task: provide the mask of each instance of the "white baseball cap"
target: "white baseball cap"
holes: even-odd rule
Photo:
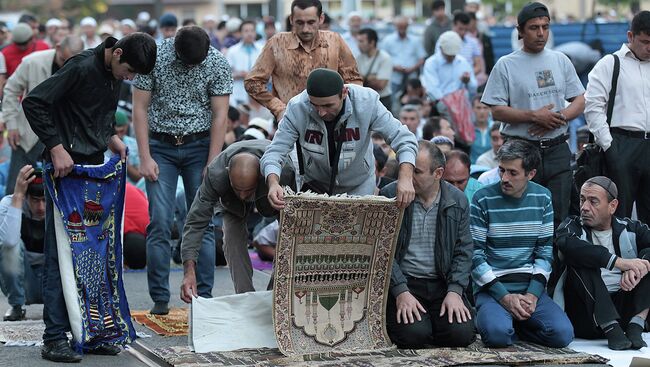
[[[80,23],[80,26],[89,26],[96,27],[97,25],[97,21],[92,17],[86,17],[82,19]]]
[[[60,27],[63,25],[62,21],[56,18],[52,18],[48,20],[45,25],[46,28],[53,27]]]

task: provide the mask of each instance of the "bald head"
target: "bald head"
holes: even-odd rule
[[[68,35],[62,39],[58,45],[56,45],[55,61],[59,67],[63,66],[63,65],[68,59],[84,50],[84,45],[82,40],[80,37],[73,35]]]
[[[238,153],[231,158],[228,169],[231,186],[236,195],[242,200],[248,201],[253,200],[257,185],[260,174],[260,166],[258,157],[250,153]]]

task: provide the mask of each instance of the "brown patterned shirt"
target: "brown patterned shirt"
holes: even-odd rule
[[[309,51],[301,44],[299,38],[292,32],[280,32],[268,40],[250,73],[245,78],[245,88],[249,95],[270,110],[276,117],[280,117],[290,99],[305,89],[307,77],[312,70],[318,68],[326,68],[338,71],[345,83],[362,85],[363,81],[358,71],[355,59],[347,45],[339,34],[331,31],[319,31]],[[273,87],[272,92],[268,92],[267,85],[269,78],[272,78]]]

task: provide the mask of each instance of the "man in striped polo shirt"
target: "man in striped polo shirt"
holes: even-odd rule
[[[572,341],[574,334],[572,325],[566,315],[546,293],[545,288],[551,271],[553,238],[553,207],[549,190],[531,181],[541,160],[539,150],[530,143],[523,140],[513,139],[505,143],[497,153],[501,181],[483,188],[474,195],[470,210],[470,229],[474,242],[473,264],[471,274],[474,282],[477,312],[477,327],[483,342],[490,347],[505,347],[511,345],[517,338],[552,347],[564,347]]]

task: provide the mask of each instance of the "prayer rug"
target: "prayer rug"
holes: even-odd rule
[[[126,166],[116,154],[103,165],[91,166],[76,165],[68,176],[61,178],[53,178],[53,167],[49,163],[45,177],[47,190],[54,203],[54,217],[60,270],[64,296],[76,351],[93,349],[101,345],[125,345],[136,338],[122,281],[122,233]]]
[[[286,356],[320,352],[383,349],[392,345],[387,335],[384,315],[396,240],[399,231],[402,215],[392,199],[380,197],[323,196],[310,193],[293,194],[288,191],[285,195],[286,204],[280,215],[280,234],[276,251],[273,312],[275,332],[279,348]]]
[[[484,347],[480,341],[466,348],[445,348],[410,350],[406,349],[390,349],[362,352],[331,352],[285,357],[276,349],[250,349],[231,352],[193,353],[186,347],[171,347],[154,349],[153,353],[159,358],[174,367],[241,366],[329,366],[333,367],[342,365],[372,367],[413,366],[438,366],[442,367],[464,365],[547,365],[570,364],[597,364],[605,366],[608,360],[596,355],[577,352],[568,348],[556,349],[528,343],[518,343],[508,348],[494,349]]]
[[[145,326],[160,335],[165,336],[183,336],[188,335],[188,328],[189,308],[170,308],[169,315],[156,315],[150,314],[149,310],[137,311],[132,311],[131,316],[139,323]]]

